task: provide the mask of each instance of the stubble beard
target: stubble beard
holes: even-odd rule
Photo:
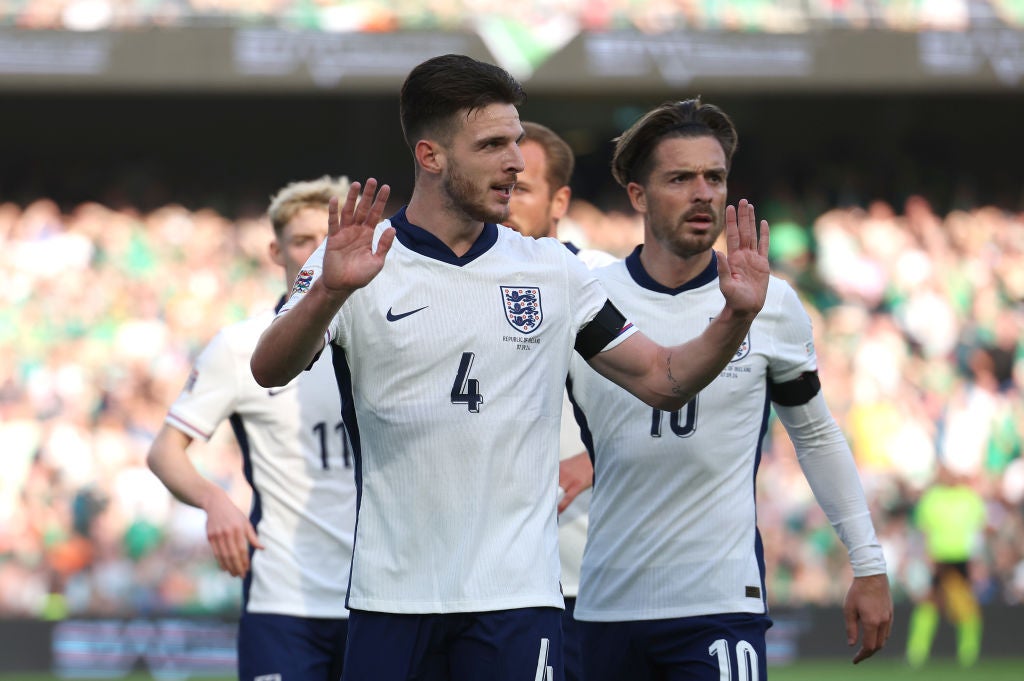
[[[479,191],[472,181],[460,172],[457,166],[452,165],[447,168],[443,181],[443,186],[447,199],[447,204],[456,211],[464,214],[473,220],[482,222],[499,223],[509,216],[510,206],[506,204],[500,211],[495,211],[474,198]]]
[[[708,206],[701,209],[688,211],[679,217],[670,227],[654,226],[652,231],[665,248],[678,257],[686,259],[705,253],[713,247],[724,228],[724,216],[712,207]],[[708,232],[698,235],[687,233],[685,224],[692,213],[705,212],[712,214],[712,227]]]

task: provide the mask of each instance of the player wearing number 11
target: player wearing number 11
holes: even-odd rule
[[[340,399],[329,352],[301,377],[281,389],[267,390],[253,381],[248,360],[258,338],[274,317],[273,309],[224,328],[199,354],[185,388],[171,407],[148,455],[148,465],[177,498],[206,512],[208,540],[221,569],[243,579],[243,602],[238,641],[239,681],[270,678],[337,681],[343,669],[349,615],[344,606],[355,519],[356,493],[351,452],[340,416]],[[272,260],[284,267],[285,281],[301,289],[309,276],[299,268],[326,236],[327,205],[331,196],[348,188],[347,180],[322,179],[289,184],[274,197],[268,212],[275,233],[269,249]],[[194,439],[208,440],[219,425],[228,419],[242,450],[245,475],[254,492],[248,518],[218,485],[200,475],[185,451]]]
[[[766,238],[758,243],[752,209],[744,202],[726,218],[730,253],[720,261],[725,304],[705,333],[682,346],[663,349],[635,330],[620,314],[582,262],[555,239],[531,239],[502,226],[523,157],[518,144],[524,134],[517,108],[523,97],[521,86],[502,69],[457,54],[430,59],[413,69],[402,88],[400,119],[416,164],[415,185],[409,204],[382,222],[389,187],[371,180],[351,188],[342,205],[332,204],[328,240],[306,264],[314,275],[308,290],[295,294],[262,338],[250,362],[256,379],[265,387],[289,382],[329,343],[334,348],[347,425],[355,448],[360,501],[348,601],[351,611],[345,681],[561,679],[561,607],[556,514],[560,415],[564,382],[573,348],[602,374],[660,409],[678,409],[725,366],[763,303],[768,277]]]

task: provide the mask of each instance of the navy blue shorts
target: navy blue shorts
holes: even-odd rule
[[[767,677],[765,633],[771,625],[771,619],[765,615],[735,613],[722,615],[656,620],[613,622],[578,622],[581,633],[585,677],[587,681],[741,681],[765,681]]]
[[[563,660],[566,681],[581,681],[585,678],[583,674],[580,635],[578,624],[574,618],[574,610],[576,601],[576,597],[564,597],[565,607],[562,618],[563,634]]]
[[[238,665],[240,681],[338,681],[343,673],[348,625],[348,619],[309,618],[263,613],[243,613],[239,624],[238,641]]]
[[[563,681],[561,621],[561,609],[540,607],[487,612],[439,614],[393,614],[353,610],[350,615],[349,642],[343,681]]]

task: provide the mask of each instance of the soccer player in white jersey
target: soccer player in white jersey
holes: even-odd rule
[[[340,398],[330,354],[326,352],[309,370],[283,387],[268,390],[255,383],[248,363],[261,332],[272,322],[276,311],[272,309],[225,328],[199,354],[186,386],[171,407],[147,457],[150,468],[179,500],[206,511],[208,540],[221,569],[243,579],[243,601],[238,640],[239,678],[243,681],[262,679],[337,681],[343,669],[348,623],[345,601],[355,519],[356,497],[352,453],[341,419]],[[269,250],[273,261],[284,267],[285,281],[300,288],[308,284],[310,274],[299,268],[326,236],[328,199],[348,189],[348,181],[326,178],[287,185],[274,198],[268,211],[275,234]],[[254,491],[248,516],[235,506],[224,490],[198,473],[186,451],[193,439],[207,441],[221,422],[228,419],[241,447],[246,478]]]
[[[593,471],[592,463],[581,439],[568,396],[565,392],[559,438],[559,484],[561,495],[558,504],[559,551],[561,568],[561,586],[566,606],[562,614],[563,631],[563,658],[566,681],[580,681],[583,677],[578,633],[573,613],[578,591],[580,568],[586,538]],[[524,169],[517,174],[516,184],[509,205],[509,215],[502,223],[524,235],[535,238],[558,237],[558,224],[569,208],[571,193],[570,183],[574,166],[574,156],[569,144],[550,128],[532,121],[522,121],[524,136],[519,145],[524,159]],[[606,252],[593,249],[581,249],[570,242],[562,242],[590,268],[611,264],[617,258]]]
[[[595,474],[589,529],[576,612],[582,634],[586,680],[690,679],[708,681],[766,679],[765,631],[769,626],[762,547],[756,524],[754,483],[771,402],[793,441],[802,469],[820,503],[849,551],[854,577],[845,605],[847,643],[861,642],[854,663],[880,650],[890,631],[892,608],[884,561],[849,447],[825,403],[818,378],[810,320],[791,287],[772,276],[765,305],[724,371],[680,409],[653,409],[602,378],[583,362],[572,361],[569,391],[585,417],[581,423],[592,438]],[[617,139],[612,172],[644,219],[646,240],[628,258],[594,272],[617,304],[658,343],[676,343],[701,335],[722,308],[715,243],[725,221],[727,177],[738,136],[731,120],[720,108],[694,100],[665,103],[645,115]]]
[[[562,679],[559,568],[556,519],[557,443],[564,379],[574,347],[604,374],[660,409],[678,409],[726,366],[762,305],[768,278],[766,240],[758,241],[753,213],[746,201],[728,211],[729,255],[721,260],[725,304],[703,335],[682,346],[663,349],[627,323],[580,260],[554,239],[529,239],[503,226],[515,180],[525,165],[518,143],[523,133],[516,105],[524,98],[521,87],[504,69],[460,55],[442,55],[413,68],[401,90],[401,120],[417,169],[410,203],[381,222],[389,188],[371,179],[350,189],[342,207],[332,201],[328,237],[304,267],[312,271],[310,284],[297,291],[262,337],[250,362],[255,377],[264,387],[289,383],[328,344],[335,350],[346,424],[355,450],[359,503],[348,602],[351,615],[344,681],[417,679],[488,680]]]

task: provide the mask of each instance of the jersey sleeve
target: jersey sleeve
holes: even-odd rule
[[[811,320],[796,294],[788,284],[779,282],[783,288],[771,330],[771,340],[774,349],[770,356],[768,369],[773,401],[787,406],[805,403],[817,394],[820,388],[816,376],[817,365]]]
[[[573,321],[576,331],[575,350],[587,360],[600,352],[612,349],[638,331],[614,305],[609,299],[604,287],[598,279],[578,258],[571,256],[568,264],[569,289],[578,293]]]
[[[867,502],[853,456],[842,432],[829,411],[824,398],[819,392],[805,403],[792,406],[776,406],[776,411],[793,443],[799,464],[816,499],[847,549],[854,575],[858,577],[886,573],[886,564],[881,545],[876,535]]]
[[[297,275],[285,304],[280,308],[278,315],[284,314],[295,306],[309,291],[316,280],[323,274],[323,258],[327,242],[325,238],[302,267]],[[340,311],[332,320],[326,331],[324,340],[325,346],[340,335]]]
[[[222,331],[199,354],[183,389],[170,408],[165,422],[193,438],[209,440],[218,425],[235,410],[239,394],[239,357],[232,349],[227,333]],[[245,368],[248,372],[247,358]]]

